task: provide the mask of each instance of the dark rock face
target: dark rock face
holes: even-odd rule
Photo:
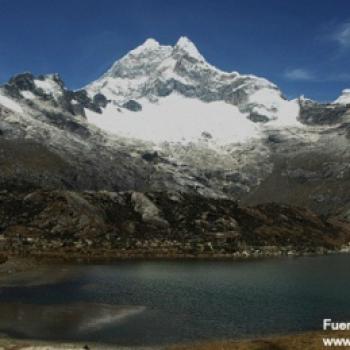
[[[84,107],[92,110],[98,113],[101,113],[101,110],[99,106],[93,102],[87,94],[86,90],[80,90],[78,91],[72,92],[73,97],[78,103]]]
[[[208,132],[202,132],[201,135],[203,138],[208,140],[213,138],[213,136]]]
[[[134,100],[130,100],[123,104],[123,107],[129,110],[134,112],[138,112],[142,110],[142,105],[136,101]]]
[[[75,174],[74,166],[57,154],[49,150],[41,144],[23,140],[19,140],[11,141],[1,137],[0,146],[0,161],[2,165],[0,169],[0,190],[13,191],[31,190],[37,188],[57,188],[59,189],[76,187],[78,179]]]
[[[38,96],[44,99],[48,99],[53,96],[48,94],[40,88],[36,86],[34,81],[35,79],[45,81],[43,80],[49,79],[53,81],[58,86],[60,90],[64,91],[65,89],[64,82],[58,74],[49,75],[49,76],[40,75],[36,77],[30,73],[22,73],[24,74],[19,74],[11,78],[5,86],[5,90],[8,92],[10,96],[19,97],[19,91],[29,91]]]
[[[105,108],[107,106],[108,102],[107,98],[102,94],[100,92],[93,97],[93,103],[99,107]]]
[[[6,263],[5,262],[9,259],[4,255],[0,254],[0,264]]]
[[[59,104],[63,111],[67,111],[73,115],[80,115],[85,117],[84,106],[80,103],[75,100],[75,103],[73,103],[74,97],[75,99],[75,95],[74,91],[64,90],[62,94],[59,98],[57,102],[54,103]]]
[[[87,127],[73,120],[65,118],[65,117],[60,114],[53,112],[48,112],[44,115],[48,118],[53,125],[57,126],[62,129],[64,129],[76,134],[85,138],[91,135]]]
[[[20,90],[21,91],[29,91],[33,92],[37,90],[37,89],[34,83],[34,76],[30,73],[25,73],[14,76],[10,79],[7,84],[5,84],[4,88],[7,94],[12,97],[17,99],[21,98]],[[40,90],[39,93],[41,92]]]
[[[166,256],[189,254],[196,256],[202,253],[240,255],[244,250],[249,254],[272,254],[290,251],[301,252],[314,252],[318,249],[338,249],[350,241],[350,224],[342,219],[319,216],[308,210],[283,205],[269,204],[252,207],[240,207],[233,201],[222,199],[211,199],[199,196],[175,192],[150,193],[130,192],[94,192],[37,191],[26,193],[0,193],[0,231],[1,243],[5,252],[28,254],[62,253],[67,252],[73,254],[79,252],[84,254],[88,251],[93,254],[102,250],[110,256],[122,251],[126,254],[159,254]]]
[[[59,103],[63,109],[69,112],[74,115],[80,115],[85,117],[85,113],[84,108],[89,109],[97,113],[102,113],[101,107],[105,107],[107,105],[107,101],[104,95],[98,93],[98,97],[93,99],[90,98],[85,90],[73,91],[67,90],[63,90],[63,94],[59,100]]]
[[[92,99],[90,98],[85,90],[72,91],[65,88],[65,84],[58,74],[49,75],[49,76],[40,75],[36,77],[30,73],[25,73],[14,76],[9,81],[4,87],[8,95],[17,99],[21,99],[22,97],[20,93],[22,91],[30,91],[36,96],[43,100],[50,101],[55,107],[59,106],[65,111],[75,115],[85,116],[84,107],[97,113],[101,113],[101,107],[105,107],[108,102],[104,95],[98,94]],[[39,80],[44,81],[48,79],[55,83],[60,91],[61,95],[55,98],[49,93],[36,86],[34,80]],[[34,105],[32,101],[27,102],[32,105]]]
[[[280,143],[284,142],[283,137],[282,137],[278,134],[270,134],[268,137],[268,141],[271,143],[277,144]]]
[[[159,156],[158,152],[144,152],[146,153],[142,154],[142,158],[147,161],[149,162],[153,162],[157,160],[159,157]]]
[[[345,129],[343,135],[336,126],[332,131],[328,130],[325,134],[316,134],[317,141],[311,141],[303,139],[284,139],[284,142],[267,142],[270,150],[269,161],[273,166],[272,171],[266,176],[264,180],[247,193],[240,197],[243,205],[255,205],[260,203],[271,202],[290,204],[311,209],[316,212],[325,214],[334,213],[349,208],[350,182],[350,168],[348,164],[350,154]]]
[[[257,123],[265,123],[269,121],[269,118],[263,115],[256,113],[250,113],[248,119],[249,119],[254,122]]]
[[[34,82],[34,76],[30,73],[24,73],[15,76],[9,80],[8,84],[20,90],[25,90],[34,91],[36,88]]]
[[[339,123],[343,120],[344,115],[349,111],[349,107],[341,105],[331,105],[314,103],[310,101],[300,101],[300,114],[299,118],[302,123],[309,125],[333,125]]]

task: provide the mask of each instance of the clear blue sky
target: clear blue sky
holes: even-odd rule
[[[174,44],[179,36],[186,35],[193,41],[209,62],[225,70],[256,74],[267,78],[278,84],[287,97],[294,97],[302,94],[322,101],[334,99],[343,88],[350,87],[350,0],[344,0],[216,0],[30,0],[0,0],[0,82],[6,81],[10,76],[23,71],[31,71],[36,74],[43,73],[59,72],[70,88],[78,88],[101,75],[114,61],[149,37],[153,37],[164,44]]]

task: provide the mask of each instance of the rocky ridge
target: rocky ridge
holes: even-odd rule
[[[225,199],[209,199],[202,196],[176,192],[86,192],[56,191],[37,191],[28,193],[0,193],[0,234],[2,251],[9,255],[95,259],[102,258],[167,257],[215,257],[228,258],[289,255],[308,253],[324,253],[345,250],[350,239],[350,223],[341,217],[323,217],[302,208],[270,204],[247,207],[238,206],[235,202]]]

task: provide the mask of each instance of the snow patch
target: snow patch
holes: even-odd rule
[[[350,104],[350,89],[345,89],[341,92],[343,93],[334,101],[334,103],[341,104]]]
[[[125,98],[131,91],[138,91],[139,87],[147,82],[147,77],[142,77],[135,79],[123,78],[115,77],[117,78],[109,77],[104,78],[104,79],[94,83],[88,90],[90,97],[92,97],[98,93],[102,93],[107,99],[111,100],[120,101],[121,103],[126,100],[132,98]]]
[[[23,112],[22,108],[18,103],[7,97],[1,94],[0,95],[0,105],[2,105],[11,110],[15,112],[21,113]]]
[[[262,88],[252,94],[249,98],[249,102],[256,105],[253,109],[254,112],[267,116],[275,124],[288,126],[291,125],[297,126],[301,126],[301,123],[297,119],[299,115],[300,108],[299,103],[297,99],[293,100],[287,100],[281,97],[279,90],[268,88]]]
[[[25,98],[30,100],[35,98],[36,97],[31,91],[27,91],[27,90],[25,91],[21,91],[21,95]]]
[[[224,145],[239,142],[243,142],[258,136],[259,132],[257,125],[247,119],[247,114],[241,113],[237,107],[222,101],[207,103],[197,99],[187,98],[175,93],[161,99],[157,103],[152,103],[145,99],[137,100],[142,106],[142,111],[137,113],[122,109],[122,113],[118,112],[117,107],[110,103],[103,111],[102,115],[91,111],[87,109],[85,110],[88,121],[106,131],[120,136],[154,142],[154,143],[173,142],[188,143],[203,140],[203,135],[209,135],[215,143]]]
[[[45,93],[51,95],[56,98],[62,95],[62,93],[61,89],[57,83],[52,80],[47,78],[48,79],[43,80],[35,79],[34,82],[37,88],[41,88]]]

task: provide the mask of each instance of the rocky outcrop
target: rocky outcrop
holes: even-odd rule
[[[269,204],[252,207],[240,207],[233,201],[222,199],[209,199],[201,196],[175,192],[150,193],[128,192],[96,192],[37,191],[28,193],[0,193],[0,244],[4,253],[11,255],[54,255],[87,257],[92,256],[119,257],[152,256],[172,257],[181,256],[233,257],[266,256],[286,254],[317,253],[339,250],[350,242],[350,222],[340,218],[319,216],[309,210],[274,204]]]
[[[81,106],[84,108],[86,108],[98,113],[101,113],[100,102],[101,104],[101,101],[103,106],[102,98],[103,94],[100,94],[100,101],[97,97],[97,102],[99,100],[100,103],[96,102],[96,100],[94,100],[90,98],[85,90],[77,90],[79,91],[70,92],[70,101],[75,100],[76,104]]]
[[[133,205],[135,212],[141,215],[143,221],[147,223],[153,223],[159,226],[168,227],[169,223],[161,217],[161,211],[144,193],[134,192],[131,196],[131,202]]]
[[[248,117],[250,120],[256,123],[267,123],[269,120],[269,118],[264,115],[258,114],[260,113],[256,113],[252,112],[254,113],[250,113]]]
[[[18,90],[27,91],[32,91],[32,92],[36,90],[36,87],[34,83],[34,75],[30,73],[25,73],[14,76],[10,79],[7,85],[7,86],[15,88]]]
[[[98,94],[91,99],[85,90],[72,91],[66,88],[64,82],[58,74],[44,75],[35,76],[30,73],[23,73],[13,77],[4,85],[4,89],[8,95],[16,99],[21,99],[26,98],[24,92],[30,92],[32,97],[26,100],[30,105],[35,106],[34,98],[44,101],[50,101],[53,107],[59,107],[64,111],[76,115],[85,116],[84,107],[97,113],[101,113],[101,107],[105,107],[107,104],[107,100],[104,95]]]
[[[102,94],[100,92],[93,97],[93,103],[97,106],[103,108],[105,108],[107,106],[108,102],[107,98]]]
[[[300,113],[299,118],[302,123],[309,125],[334,125],[344,121],[344,118],[349,115],[348,111],[349,107],[345,105],[333,104],[322,104],[314,102],[310,100],[299,100],[300,108]]]
[[[136,101],[134,100],[130,100],[123,104],[123,107],[134,112],[138,112],[142,110],[142,105]]]

